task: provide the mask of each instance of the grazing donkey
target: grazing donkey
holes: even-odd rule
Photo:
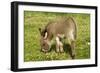
[[[41,50],[46,53],[47,52],[49,51],[51,44],[51,43],[52,38],[55,38],[56,42],[56,52],[64,52],[63,47],[63,43],[61,41],[62,38],[64,38],[68,39],[71,49],[70,50],[71,54],[71,58],[74,59],[75,57],[75,43],[77,32],[77,26],[74,19],[71,17],[67,18],[61,18],[60,20],[56,21],[50,22],[46,25],[44,29],[39,28],[39,29],[41,35],[40,42],[41,46]]]

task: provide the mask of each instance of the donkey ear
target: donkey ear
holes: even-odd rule
[[[47,31],[46,33],[45,31],[44,39],[46,39],[48,35]]]

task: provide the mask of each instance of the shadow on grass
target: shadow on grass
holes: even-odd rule
[[[69,54],[70,58],[71,56],[71,46],[69,44],[63,43],[63,45],[64,53]],[[56,44],[52,44],[50,49],[49,49],[48,53],[55,51],[57,54],[56,49]],[[57,53],[60,54],[62,52]]]
[[[65,53],[71,54],[71,48],[69,44],[63,44],[63,48]],[[56,52],[56,44],[52,44],[51,48],[50,48],[49,52],[54,51]]]

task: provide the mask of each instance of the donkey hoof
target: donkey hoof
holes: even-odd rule
[[[60,53],[60,51],[56,51],[56,53]]]
[[[60,51],[60,53],[64,53],[64,51]]]
[[[75,59],[75,55],[74,55],[70,57],[73,59]]]

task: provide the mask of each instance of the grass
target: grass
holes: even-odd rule
[[[60,17],[70,17],[68,16],[74,17],[75,21],[76,20],[78,28],[77,36],[76,47],[75,46],[76,54],[76,59],[86,59],[90,58],[90,43],[89,45],[90,41],[90,14],[86,14],[78,13],[79,14],[71,13],[60,13],[44,12],[36,12],[28,11],[24,11],[24,60],[25,62],[34,61],[43,61],[47,60],[45,61],[52,60],[64,60],[71,59],[67,51],[64,51],[66,52],[60,54],[55,52],[55,47],[52,47],[52,50],[46,54],[40,51],[40,44],[39,40],[40,38],[40,34],[38,28],[41,27],[45,27],[43,26],[47,25],[48,22],[56,19]]]

